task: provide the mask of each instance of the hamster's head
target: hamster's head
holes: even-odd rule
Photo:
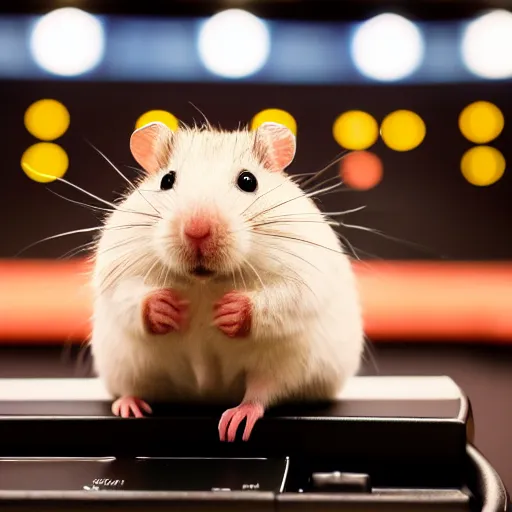
[[[160,264],[175,274],[190,278],[230,278],[239,270],[249,266],[258,267],[265,246],[255,233],[254,227],[266,211],[276,216],[276,207],[281,212],[288,207],[287,200],[303,194],[294,182],[283,171],[293,160],[296,149],[295,135],[287,128],[276,123],[265,123],[255,130],[221,131],[210,127],[194,128],[181,127],[174,132],[162,123],[152,123],[136,130],[132,135],[130,145],[133,156],[144,170],[145,176],[119,206],[125,222],[139,223],[146,232],[147,251],[155,255]]]

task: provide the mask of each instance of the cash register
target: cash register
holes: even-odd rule
[[[288,404],[270,409],[256,425],[249,442],[222,443],[218,438],[217,424],[225,404],[213,405],[154,404],[151,417],[123,419],[111,415],[111,399],[98,379],[0,379],[0,510],[21,512],[106,510],[133,511],[236,511],[259,512],[388,511],[477,511],[494,512],[510,510],[510,498],[498,474],[473,444],[474,426],[469,399],[453,380],[444,376],[424,377],[357,377],[350,381],[337,400],[328,403]]]

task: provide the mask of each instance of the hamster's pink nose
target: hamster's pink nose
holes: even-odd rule
[[[211,222],[208,217],[204,216],[197,216],[190,219],[186,223],[184,227],[184,235],[189,241],[195,245],[199,245],[209,238],[211,234]]]

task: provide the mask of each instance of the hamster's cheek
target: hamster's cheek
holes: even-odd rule
[[[177,246],[179,243],[179,235],[176,223],[168,219],[162,219],[156,223],[153,233],[153,246],[160,259],[167,264],[176,257]]]
[[[231,220],[228,231],[230,234],[229,241],[231,246],[232,252],[245,256],[251,251],[251,233],[249,225],[240,218]]]

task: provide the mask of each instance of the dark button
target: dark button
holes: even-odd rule
[[[312,490],[318,492],[358,492],[363,493],[371,491],[370,477],[366,474],[339,472],[331,472],[327,473],[313,473],[311,478],[312,486]]]

